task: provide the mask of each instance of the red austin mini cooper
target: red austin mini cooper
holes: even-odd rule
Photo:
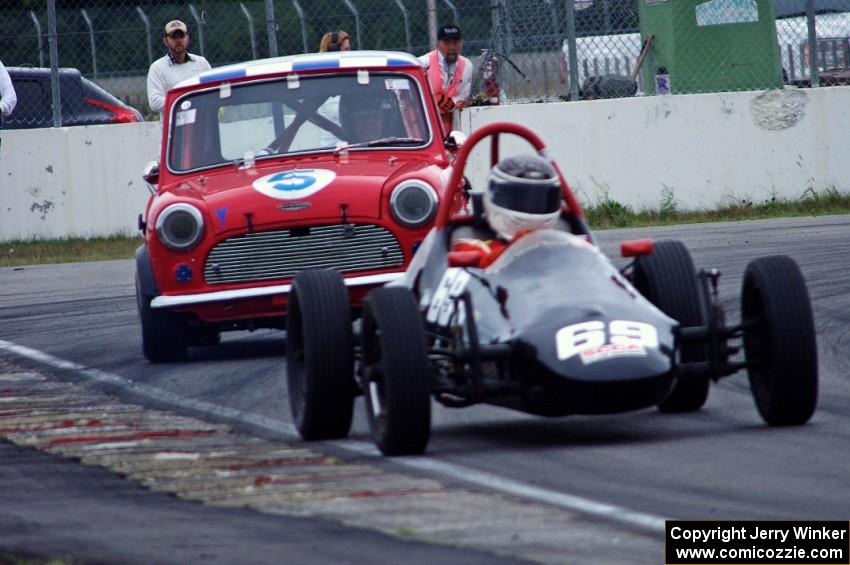
[[[144,176],[153,188],[141,226],[146,242],[137,252],[136,287],[144,356],[154,362],[184,359],[189,346],[217,344],[220,331],[284,326],[287,298],[293,275],[308,268],[332,268],[342,273],[355,309],[369,289],[399,277],[429,229],[450,175],[450,160],[424,72],[417,59],[407,54],[380,52],[345,52],[304,55],[257,61],[214,69],[182,83],[169,92],[163,117],[161,161],[149,164]]]

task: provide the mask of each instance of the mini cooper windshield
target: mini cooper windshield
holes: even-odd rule
[[[171,119],[168,155],[169,169],[176,172],[186,172],[250,159],[319,151],[333,151],[339,148],[366,149],[394,147],[413,148],[428,145],[431,135],[417,82],[403,73],[368,73],[361,71],[344,74],[301,77],[291,75],[277,79],[235,84],[224,83],[211,89],[190,93],[175,102]]]

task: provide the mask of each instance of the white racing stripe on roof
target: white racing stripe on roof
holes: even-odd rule
[[[341,58],[339,62],[340,68],[367,67],[382,67],[387,66],[388,58],[386,57],[376,57],[353,57]]]
[[[665,518],[602,502],[576,495],[535,486],[491,473],[425,456],[412,458],[393,458],[392,463],[420,471],[436,473],[486,489],[597,517],[612,522],[637,528],[655,535],[664,532]],[[162,389],[133,381],[124,377],[68,361],[38,350],[0,339],[0,349],[54,368],[73,371],[78,375],[97,382],[109,384],[150,399],[213,416],[237,421],[278,434],[300,439],[295,426],[288,422],[253,414],[207,402],[183,397]],[[339,440],[326,443],[352,453],[378,458],[382,457],[373,444],[355,440]]]
[[[246,70],[246,76],[253,76],[266,74],[283,73],[287,73],[292,71],[292,61],[282,62],[266,63],[248,66]]]

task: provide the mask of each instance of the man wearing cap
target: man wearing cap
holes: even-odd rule
[[[211,68],[209,63],[204,57],[188,53],[189,37],[186,24],[179,20],[172,20],[166,24],[163,37],[163,43],[168,51],[166,55],[155,61],[150,67],[147,78],[147,89],[150,109],[155,112],[162,112],[167,91],[182,80],[195,76],[200,73]]]
[[[439,27],[437,38],[437,48],[419,58],[422,63],[426,65],[429,82],[439,108],[445,135],[453,129],[453,120],[454,110],[463,108],[470,95],[472,76],[472,64],[470,60],[460,55],[463,44],[461,32],[458,26],[451,24]]]

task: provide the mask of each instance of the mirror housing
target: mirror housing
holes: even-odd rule
[[[147,163],[143,169],[142,176],[143,180],[148,184],[150,190],[153,192],[159,180],[159,175],[160,171],[159,162],[154,160]]]
[[[621,242],[620,248],[621,256],[625,258],[650,255],[653,253],[654,241],[650,238],[642,238],[644,239],[628,240]]]
[[[444,142],[446,147],[450,151],[456,151],[465,144],[468,138],[466,134],[459,130],[452,130],[446,137]]]

